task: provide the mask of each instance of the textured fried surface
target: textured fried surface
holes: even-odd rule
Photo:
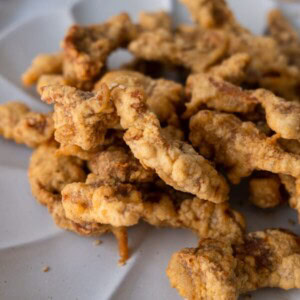
[[[216,162],[222,164],[228,168],[228,176],[233,183],[239,183],[240,179],[250,175],[254,169],[264,170],[276,173],[282,173],[296,177],[300,177],[300,156],[295,154],[285,152],[282,148],[274,143],[272,139],[267,137],[261,132],[257,128],[252,122],[243,122],[234,115],[203,110],[199,112],[191,118],[190,125],[190,139],[194,147],[199,147],[203,144],[212,150],[214,154],[214,158]]]
[[[183,98],[183,86],[180,84],[170,80],[162,79],[153,79],[138,72],[126,71],[126,75],[134,81],[134,86],[144,89],[147,96],[147,104],[151,110],[156,114],[160,122],[165,122],[172,125],[176,126],[180,125],[176,111],[176,109],[180,103],[181,105]],[[94,90],[98,90],[102,83],[101,79],[95,86]]]
[[[195,72],[200,72],[205,70],[223,56],[227,48],[227,40],[226,35],[221,34],[217,31],[204,31],[199,28],[183,25],[178,27],[174,33],[167,29],[161,28],[149,32],[145,32],[139,35],[140,36],[129,44],[129,49],[135,56],[143,59],[162,62],[182,66]]]
[[[60,74],[62,71],[63,57],[62,53],[57,53],[53,54],[39,54],[32,62],[31,66],[23,73],[22,77],[22,81],[24,85],[29,86],[36,83],[41,76],[47,74]]]
[[[14,140],[17,143],[24,144],[30,147],[36,147],[41,144],[48,141],[53,138],[54,130],[54,126],[51,112],[48,114],[39,113],[31,111],[28,106],[20,102],[11,101],[0,105],[0,135],[5,138]]]
[[[46,86],[53,85],[66,85],[66,82],[63,76],[64,75],[50,74],[44,74],[46,75],[41,75],[37,82],[36,90],[41,97],[42,93],[42,88]]]
[[[75,145],[80,147],[84,150],[90,150],[100,145],[104,140],[107,129],[112,127],[119,123],[119,120],[112,104],[110,104],[109,92],[106,86],[101,86],[95,93],[89,92],[83,92],[72,87],[66,86],[55,85],[53,86],[47,86],[43,88],[42,96],[42,100],[48,103],[55,103],[53,117],[55,129],[55,139],[63,145]]]
[[[274,229],[259,232],[255,232],[247,234],[242,242],[232,243],[225,239],[205,239],[200,242],[197,249],[187,248],[173,254],[167,269],[167,274],[173,287],[177,289],[181,296],[188,300],[192,299],[196,300],[200,299],[215,300],[215,299],[226,300],[238,299],[238,295],[264,287],[277,287],[285,289],[300,288],[300,253],[299,238],[295,235],[291,233]]]
[[[170,16],[166,12],[162,11],[157,11],[159,12],[141,12],[139,15],[138,23],[141,28],[142,31],[151,31],[159,28],[163,28],[169,30],[171,30],[172,26],[172,20]]]
[[[135,83],[136,79],[125,71],[118,71],[109,73],[103,77],[102,82],[107,84],[111,89],[111,94],[113,101],[116,106],[122,127],[127,129],[124,139],[136,158],[138,158],[143,165],[155,170],[158,175],[168,184],[181,191],[196,194],[199,198],[209,200],[216,203],[225,201],[227,199],[228,187],[223,177],[219,175],[212,165],[201,156],[197,154],[189,144],[176,140],[172,140],[163,133],[158,119],[146,106],[146,97],[144,92],[140,87],[136,87]]]
[[[300,68],[300,40],[299,35],[286,18],[282,14],[279,10],[272,10],[268,16],[268,32],[277,42],[283,52],[288,58],[291,64],[295,65]]]
[[[187,108],[184,114],[185,118],[192,116],[195,113],[203,106],[209,108],[215,109],[219,111],[243,113],[249,113],[253,112],[258,102],[252,95],[251,92],[246,91],[237,86],[225,81],[219,77],[208,74],[199,73],[197,74],[193,74],[188,77],[186,89],[187,89],[187,94],[190,94],[191,100],[186,105]]]
[[[279,205],[282,201],[280,190],[281,183],[279,177],[275,176],[271,176],[259,178],[251,178],[249,182],[249,187],[250,201],[256,206],[262,208],[271,208]]]
[[[243,217],[237,212],[229,208],[228,203],[216,204],[186,195],[178,195],[178,193],[168,187],[153,184],[149,185],[138,185],[126,184],[112,180],[103,181],[103,177],[92,174],[90,174],[86,183],[75,183],[67,185],[62,191],[64,208],[68,217],[76,222],[98,222],[115,226],[131,226],[137,224],[141,218],[155,226],[163,226],[189,228],[196,232],[200,237],[211,237],[228,236],[229,239],[240,239],[246,226]]]
[[[68,31],[64,39],[62,46],[64,50],[64,63],[63,70],[64,76],[68,83],[79,88],[83,88],[86,83],[95,79],[100,73],[106,62],[108,55],[114,50],[119,47],[125,46],[136,34],[136,28],[132,23],[128,15],[124,13],[120,14],[120,15],[113,17],[104,23],[95,25],[87,26],[73,25]]]
[[[276,132],[279,133],[282,138],[289,139],[300,139],[300,102],[287,101],[274,95],[272,92],[263,89],[259,89],[254,91],[252,95],[257,98],[264,108],[266,115],[266,120],[270,128]]]

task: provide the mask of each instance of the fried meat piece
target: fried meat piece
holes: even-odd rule
[[[42,93],[42,88],[46,86],[53,85],[66,85],[66,82],[63,76],[64,75],[52,74],[44,74],[46,75],[41,75],[37,82],[36,90],[41,97]]]
[[[286,54],[291,64],[300,67],[300,40],[299,35],[297,32],[285,17],[279,10],[275,9],[270,12],[268,16],[268,32],[272,38],[274,38],[277,42],[282,51]]]
[[[257,128],[252,122],[243,122],[234,115],[203,110],[199,112],[190,119],[190,139],[194,147],[198,147],[203,144],[210,148],[214,154],[214,158],[216,162],[222,164],[228,168],[228,177],[235,184],[239,183],[241,178],[249,176],[253,170],[263,170],[278,174],[279,173],[290,175],[296,178],[300,177],[300,156],[298,155],[286,152],[271,139],[267,137],[261,132]]]
[[[119,119],[112,104],[110,104],[109,91],[106,86],[102,85],[95,93],[76,90],[76,88],[68,86],[53,85],[44,87],[42,94],[42,100],[48,103],[55,103],[53,116],[55,131],[55,139],[63,145],[75,145],[80,147],[84,150],[91,150],[103,143],[108,128],[112,128],[119,123]]]
[[[127,129],[124,139],[136,158],[138,158],[143,165],[155,170],[158,175],[168,184],[181,191],[191,193],[202,199],[208,200],[217,203],[226,201],[229,189],[225,180],[214,168],[210,163],[201,156],[197,154],[193,148],[188,144],[177,140],[171,140],[168,136],[164,135],[158,119],[148,108],[146,104],[147,98],[142,88],[135,86],[136,78],[125,71],[118,71],[109,73],[103,77],[102,82],[107,84],[111,91],[111,97],[116,107],[122,127]]]
[[[184,68],[190,69],[194,72],[200,72],[205,70],[212,65],[216,63],[219,59],[223,57],[227,49],[227,36],[217,31],[204,31],[199,28],[185,25],[182,26],[178,27],[174,33],[169,30],[162,28],[157,29],[152,31],[148,31],[140,34],[138,38],[132,41],[129,45],[129,49],[136,57],[148,60],[161,62],[186,67]]]
[[[176,288],[181,296],[188,300],[192,299],[194,300],[203,299],[212,300],[217,299],[221,300],[238,299],[239,295],[261,288],[270,287],[278,287],[286,290],[294,288],[300,288],[300,254],[299,237],[289,232],[276,229],[270,229],[265,231],[249,233],[245,236],[242,242],[231,242],[225,239],[204,239],[200,241],[198,248],[187,248],[173,254],[167,269],[167,273],[172,287]]]
[[[53,138],[54,130],[54,126],[52,117],[52,113],[44,114],[31,111],[27,105],[20,102],[11,101],[0,105],[0,135],[7,139],[11,139],[18,143],[27,145],[29,147],[36,147],[41,144],[50,140]]]
[[[118,182],[115,180],[109,180],[103,181],[103,177],[98,175],[90,174],[87,179],[86,183],[75,183],[67,185],[62,192],[63,200],[63,204],[68,218],[80,223],[85,222],[91,223],[98,222],[115,226],[131,226],[136,224],[142,219],[154,226],[165,226],[179,228],[187,228],[192,230],[202,237],[213,237],[226,236],[230,239],[240,239],[244,231],[245,225],[243,217],[237,212],[229,208],[228,203],[216,204],[187,195],[183,195],[167,187],[162,188],[158,185],[153,184],[147,185],[136,185]]]
[[[119,47],[126,46],[129,41],[135,37],[137,33],[135,25],[131,22],[130,17],[125,13],[120,14],[120,15],[113,17],[106,22],[101,24],[87,26],[73,25],[68,31],[62,44],[64,52],[64,60],[63,71],[64,77],[68,84],[82,89],[86,83],[92,81],[97,78],[105,65],[107,57],[111,52]]]
[[[197,112],[202,106],[209,108],[215,109],[219,111],[242,113],[244,114],[253,112],[258,103],[257,99],[252,96],[252,92],[243,90],[239,87],[223,80],[219,77],[203,73],[199,73],[197,74],[193,74],[188,77],[186,88],[187,94],[191,96],[191,101],[186,103],[186,110],[183,116],[184,118],[188,118]]]
[[[136,87],[143,88],[147,96],[147,104],[151,110],[156,114],[160,122],[164,123],[165,122],[170,125],[179,126],[179,122],[177,114],[176,109],[182,102],[184,94],[182,85],[173,81],[164,79],[153,79],[138,72],[130,71],[126,71],[127,76],[133,79]],[[95,85],[94,90],[98,90],[102,83],[102,79]]]
[[[81,235],[100,235],[111,231],[116,237],[119,242],[119,249],[121,258],[120,262],[125,262],[128,257],[127,234],[125,228],[114,228],[111,226],[93,222],[80,222],[82,223],[75,222],[67,218],[62,203],[61,190],[67,185],[76,182],[81,182],[85,180],[86,174],[83,169],[83,163],[79,158],[69,157],[57,156],[56,151],[58,148],[58,144],[53,141],[52,142],[41,145],[34,151],[30,160],[28,175],[32,193],[38,202],[47,207],[54,221],[58,227],[74,232]]]
[[[257,99],[265,109],[266,119],[267,123],[271,129],[280,134],[281,137],[287,139],[296,139],[300,140],[300,103],[293,101],[287,101],[279,97],[275,96],[272,92],[262,89],[258,89],[252,93],[253,97],[257,98]]]
[[[281,182],[278,176],[272,175],[273,176],[258,177],[254,177],[250,179],[249,183],[249,187],[250,201],[256,206],[260,208],[270,208],[278,206],[282,202],[282,198],[280,190]]]
[[[62,53],[56,53],[52,54],[39,54],[32,62],[31,66],[23,73],[22,77],[22,81],[25,86],[29,86],[35,84],[42,75],[51,74],[61,74],[62,72],[63,57]]]

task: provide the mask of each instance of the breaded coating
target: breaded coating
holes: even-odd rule
[[[60,51],[59,53],[49,54],[40,54],[34,58],[31,65],[22,75],[22,81],[25,86],[29,86],[35,84],[39,79],[42,75],[51,74],[62,74],[63,55]]]
[[[196,21],[201,27],[206,28],[231,27],[236,24],[236,20],[231,11],[224,0],[180,0],[188,9],[194,21]]]
[[[237,212],[229,208],[228,203],[216,204],[187,195],[180,195],[175,191],[167,187],[161,187],[155,184],[147,185],[135,185],[122,183],[115,180],[111,180],[103,181],[103,177],[98,175],[90,174],[87,179],[86,183],[75,183],[67,185],[62,192],[63,200],[63,204],[67,217],[78,223],[86,222],[91,223],[96,222],[118,226],[131,226],[137,224],[141,219],[155,226],[165,226],[179,228],[187,228],[192,230],[202,237],[215,237],[226,236],[230,239],[238,239],[242,236],[245,226],[245,222],[242,216]]]
[[[48,74],[44,75],[41,75],[37,82],[36,90],[41,97],[42,93],[42,88],[46,86],[53,85],[66,85],[66,82],[63,76],[62,75],[52,74]]]
[[[198,248],[187,248],[173,254],[167,269],[167,273],[172,287],[176,288],[181,296],[188,300],[216,300],[231,300],[238,299],[239,295],[261,288],[270,287],[275,287],[285,289],[300,288],[300,252],[299,237],[290,232],[278,229],[271,229],[263,231],[246,234],[242,242],[231,242],[225,239],[204,239],[200,241]]]
[[[160,122],[165,123],[179,127],[179,120],[177,114],[176,109],[183,101],[184,91],[182,85],[173,81],[164,79],[152,79],[151,77],[143,75],[142,73],[131,71],[126,71],[127,76],[133,79],[136,87],[143,88],[147,96],[147,104],[152,112],[154,112],[158,118]],[[94,90],[98,90],[102,83],[102,79],[95,85]]]
[[[262,77],[267,74],[288,74],[295,78],[299,76],[299,69],[289,66],[289,61],[286,55],[282,52],[281,48],[273,38],[262,36],[256,36],[239,24],[224,0],[181,0],[187,7],[193,17],[200,25],[202,27],[209,29],[219,30],[219,32],[228,38],[228,46],[226,55],[230,56],[237,53],[247,53],[251,59],[249,66],[249,76],[247,76],[247,81],[256,82]]]
[[[73,25],[68,31],[62,44],[64,52],[64,60],[63,71],[64,77],[68,84],[82,89],[87,82],[95,80],[104,66],[105,66],[107,57],[111,52],[119,47],[126,46],[128,42],[134,38],[137,33],[135,25],[131,22],[130,17],[125,13],[121,14],[113,17],[104,23],[100,24],[87,26]]]
[[[43,87],[42,100],[48,103],[55,103],[53,116],[55,131],[55,139],[63,145],[75,145],[80,147],[84,150],[90,150],[100,145],[104,140],[108,128],[112,128],[119,123],[119,119],[112,104],[110,104],[109,91],[105,85],[103,85],[94,93],[81,91],[69,86],[54,85]]]
[[[237,53],[222,61],[222,63],[213,67],[209,69],[209,74],[219,77],[226,81],[237,84],[243,82],[246,77],[246,69],[250,62],[250,56],[246,53]]]
[[[94,223],[82,222],[78,223],[71,220],[66,217],[65,211],[62,205],[61,196],[61,192],[64,187],[71,183],[84,181],[86,177],[86,174],[83,169],[83,163],[79,158],[69,157],[57,156],[56,151],[59,145],[53,141],[52,142],[41,145],[34,151],[30,160],[28,175],[32,193],[38,202],[47,207],[54,221],[58,227],[74,232],[81,235],[100,235],[111,231],[116,237],[119,243],[120,261],[124,263],[128,257],[127,234],[125,228],[114,228],[111,226],[93,222]]]
[[[290,63],[295,66],[300,67],[300,40],[298,32],[295,30],[286,17],[282,14],[280,10],[275,9],[270,11],[268,17],[268,32],[272,38],[276,40],[283,53],[285,53],[288,58]]]
[[[149,169],[145,169],[140,163],[133,155],[130,150],[126,145],[122,146],[116,146],[112,145],[106,149],[95,154],[88,162],[88,166],[92,173],[98,175],[98,179],[105,180],[108,178],[130,183],[135,182],[152,182],[154,178],[154,174],[153,170]]]
[[[249,182],[249,192],[250,196],[249,198],[252,203],[256,206],[260,208],[270,208],[278,206],[282,201],[282,197],[280,191],[281,183],[279,177],[275,175],[271,176],[261,177],[255,178],[251,178]]]
[[[163,11],[151,12],[147,12],[143,11],[145,12],[140,12],[138,20],[138,23],[142,31],[152,31],[156,29],[163,28],[169,30],[171,30],[172,26],[172,21],[171,16],[167,13]]]
[[[225,81],[219,77],[203,73],[199,73],[197,74],[193,74],[188,77],[186,87],[186,93],[191,96],[191,100],[186,103],[186,110],[183,116],[184,118],[188,118],[197,112],[202,106],[209,108],[215,109],[219,111],[242,113],[244,114],[253,112],[258,103],[257,99],[253,97],[250,91],[246,91],[237,86]]]
[[[223,57],[227,49],[227,36],[215,30],[208,31],[204,31],[199,28],[186,25],[183,25],[178,27],[175,32],[162,28],[140,34],[138,38],[134,40],[130,43],[128,48],[135,56],[146,60],[157,61],[182,66],[195,72],[199,72],[204,71]]]
[[[45,114],[31,111],[27,105],[20,102],[12,101],[0,105],[0,135],[7,139],[11,139],[18,143],[27,145],[29,147],[36,147],[41,144],[50,140],[53,138],[54,130],[54,126],[52,117],[52,113]]]
[[[148,108],[146,104],[147,98],[142,88],[135,86],[136,78],[125,71],[115,71],[107,74],[103,77],[102,82],[107,84],[111,91],[111,96],[116,107],[122,127],[127,129],[124,139],[136,158],[138,158],[143,165],[155,170],[158,175],[168,184],[181,191],[191,193],[202,199],[208,200],[217,203],[226,201],[229,189],[225,180],[214,168],[211,164],[201,156],[197,154],[193,148],[188,144],[180,141],[171,139],[163,134],[159,121],[155,115]]]
[[[257,98],[264,108],[266,115],[266,120],[270,128],[277,133],[279,133],[282,138],[289,139],[296,139],[300,140],[300,103],[293,101],[287,101],[274,95],[272,92],[262,89],[258,89],[251,94]]]
[[[290,175],[296,178],[300,176],[300,156],[298,155],[286,152],[271,139],[257,129],[258,128],[251,122],[243,122],[234,115],[204,110],[199,112],[190,119],[190,139],[194,147],[198,147],[204,144],[211,149],[214,154],[215,161],[225,166],[228,170],[228,176],[231,181],[236,184],[240,183],[241,178],[249,176],[253,170],[263,170],[278,174],[280,173]]]
[[[41,204],[46,205],[61,198],[60,193],[64,186],[69,183],[85,181],[86,174],[83,170],[83,163],[79,158],[70,157],[56,156],[55,154],[59,144],[53,141],[53,142],[42,144],[34,151],[30,160],[28,175],[33,195]]]

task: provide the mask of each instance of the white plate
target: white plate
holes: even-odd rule
[[[180,299],[176,291],[170,287],[169,282],[165,274],[165,269],[172,253],[184,247],[196,245],[197,239],[191,232],[184,230],[158,229],[142,224],[128,230],[132,255],[127,264],[122,267],[117,266],[118,257],[116,241],[111,235],[101,237],[103,244],[94,247],[92,238],[83,238],[56,228],[45,208],[37,204],[31,195],[26,172],[30,150],[1,139],[0,146],[0,299],[58,299],[144,299]],[[18,99],[28,103],[37,110],[47,110],[46,106],[41,103],[33,90],[25,90],[20,83],[20,76],[35,55],[41,52],[50,52],[58,49],[60,41],[67,27],[74,21],[84,23],[103,21],[112,15],[125,10],[135,17],[140,10],[155,10],[161,8],[172,12],[179,21],[187,19],[186,11],[176,3],[166,0],[112,0],[66,1],[0,0],[0,101]],[[297,220],[296,213],[287,206],[275,209],[268,213],[250,206],[247,201],[247,185],[232,192],[233,206],[245,213],[248,223],[248,229],[252,231],[272,227],[284,227],[300,233],[299,227],[290,225],[289,219]],[[241,21],[256,33],[264,31],[266,11],[274,5],[270,1],[252,0],[231,0],[230,3]],[[252,299],[270,299],[274,300],[299,299],[300,293],[296,291],[285,292],[277,289],[266,289],[253,293]],[[124,55],[120,54],[110,60],[115,66]],[[50,266],[51,270],[47,273],[42,272],[43,266]]]

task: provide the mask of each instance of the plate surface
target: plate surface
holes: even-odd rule
[[[20,299],[24,300],[41,299],[121,299],[141,299],[145,300],[162,299],[181,299],[175,290],[171,288],[164,272],[172,253],[184,247],[195,246],[198,240],[192,233],[185,230],[157,229],[141,224],[129,230],[129,241],[132,252],[132,256],[126,265],[122,267],[117,266],[118,257],[116,241],[110,234],[100,238],[104,242],[99,246],[93,246],[93,238],[83,238],[56,228],[45,208],[37,204],[31,195],[27,177],[27,166],[31,150],[0,138],[0,299]],[[151,10],[164,9],[170,11],[178,21],[187,21],[187,12],[178,3],[166,0],[117,0],[107,1],[103,0],[67,1],[0,0],[0,102],[17,99],[28,103],[32,108],[45,111],[47,107],[40,102],[34,90],[23,89],[20,82],[20,76],[35,55],[41,52],[49,52],[57,50],[64,33],[68,26],[74,22],[82,23],[99,22],[121,11],[127,11],[135,18],[140,10]],[[247,185],[232,191],[233,206],[245,214],[248,222],[248,230],[258,230],[270,227],[284,227],[300,233],[299,226],[293,226],[291,220],[297,221],[296,213],[287,206],[276,209],[269,213],[257,209],[247,204]],[[265,14],[273,5],[272,1],[250,0],[231,0],[230,4],[237,14],[240,21],[257,33],[262,32],[265,27]],[[269,299],[276,300],[299,299],[300,292],[296,291],[285,292],[277,289],[265,289],[252,294],[252,299]],[[110,59],[112,65],[116,66],[128,56],[120,51]],[[50,266],[50,271],[46,273],[42,272],[44,266]]]

